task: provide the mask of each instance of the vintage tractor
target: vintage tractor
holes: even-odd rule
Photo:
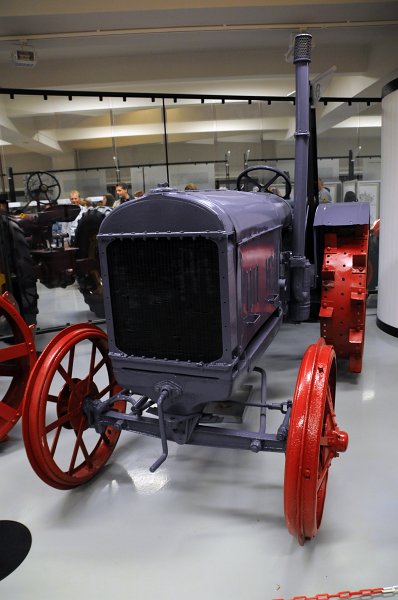
[[[58,205],[56,200],[49,202],[45,202],[48,192],[41,191],[44,185],[38,188],[27,192],[32,195],[25,208],[35,199],[36,207],[8,216],[11,220],[21,228],[28,243],[30,253],[34,262],[34,277],[49,289],[60,287],[64,288],[72,284],[76,281],[85,301],[93,313],[100,318],[104,318],[102,287],[96,238],[101,223],[106,214],[100,209],[89,209],[78,222],[73,245],[65,233],[53,233],[54,224],[74,221],[79,214],[80,207],[72,204],[64,205]],[[39,177],[38,181],[46,181],[45,177],[54,177],[47,173],[35,173],[29,177],[28,182]]]
[[[77,249],[65,247],[63,235],[53,235],[53,227],[55,223],[73,221],[80,212],[80,207],[72,205],[58,205],[57,201],[60,195],[61,186],[52,174],[45,172],[37,172],[30,175],[27,180],[26,187],[27,201],[23,207],[16,212],[8,213],[9,222],[21,229],[27,243],[33,262],[34,277],[49,288],[64,287],[74,282],[75,265]]]
[[[28,245],[22,231],[14,221],[10,219],[5,213],[0,213],[0,220],[0,441],[4,440],[11,429],[21,416],[23,395],[30,371],[36,359],[34,340],[34,330],[36,321],[37,305],[36,277],[34,271],[34,263],[30,255]]]
[[[39,212],[23,213],[16,216],[14,218],[23,231],[29,243],[31,255],[35,262],[35,272],[38,280],[50,289],[57,287],[66,287],[74,282],[77,248],[66,247],[64,243],[64,236],[60,234],[53,235],[53,224],[60,222],[69,222],[74,220],[80,211],[80,207],[72,205],[63,205],[51,204],[46,209]]]
[[[37,297],[35,263],[31,256],[28,242],[23,232],[16,221],[5,212],[0,212],[0,293],[7,291],[14,299],[25,321],[30,325],[36,323],[37,307],[38,295]],[[4,324],[0,329],[0,335],[3,335]]]
[[[161,439],[161,454],[149,469],[153,472],[167,459],[169,442],[225,448],[286,453],[284,500],[287,527],[301,544],[314,536],[320,527],[331,461],[348,447],[348,435],[337,427],[335,411],[336,355],[347,360],[352,371],[360,371],[363,351],[366,290],[367,243],[369,212],[367,205],[323,205],[310,217],[307,209],[310,34],[296,36],[296,157],[294,205],[267,190],[280,175],[291,188],[286,173],[264,166],[256,179],[260,192],[218,190],[182,192],[169,188],[157,188],[143,198],[119,206],[103,221],[98,238],[108,334],[91,324],[75,324],[56,335],[39,357],[27,385],[23,418],[23,436],[31,465],[44,482],[58,489],[70,489],[89,481],[108,460],[123,429]],[[273,402],[267,398],[266,372],[255,364],[277,334],[284,318],[298,323],[310,319],[312,299],[317,297],[321,321],[321,336],[304,354],[292,400]],[[225,416],[249,406],[259,408],[259,428],[224,427]],[[247,376],[254,371],[261,377],[260,402],[247,395]],[[267,432],[268,410],[281,411],[281,423],[274,433]],[[238,188],[253,174],[247,169],[238,179]],[[305,254],[306,244],[311,249],[312,261]],[[265,172],[268,180],[260,183]]]
[[[0,440],[4,440],[21,415],[23,395],[30,371],[35,361],[34,327],[38,310],[37,302],[38,298],[36,284],[37,278],[49,288],[64,287],[74,282],[76,276],[85,279],[87,272],[96,268],[97,261],[79,258],[80,248],[65,247],[63,235],[53,235],[52,230],[54,222],[64,222],[75,220],[80,208],[72,205],[57,205],[54,201],[43,205],[37,191],[35,195],[38,211],[13,214],[8,213],[6,204],[2,203],[3,210],[0,214]],[[44,176],[40,173],[40,180],[44,182]]]
[[[21,416],[23,395],[30,371],[35,361],[34,328],[38,311],[37,279],[48,288],[65,287],[77,280],[80,290],[89,306],[97,316],[103,317],[102,282],[100,277],[97,247],[95,236],[105,215],[100,210],[92,210],[78,231],[79,247],[71,247],[65,244],[65,234],[53,234],[53,223],[74,221],[79,212],[79,207],[72,205],[57,205],[50,191],[54,188],[59,196],[59,183],[48,173],[37,173],[30,176],[27,183],[30,199],[24,208],[28,211],[11,214],[7,211],[7,202],[0,203],[0,244],[0,441],[6,439],[8,433]],[[37,208],[31,212],[28,206],[34,200]]]

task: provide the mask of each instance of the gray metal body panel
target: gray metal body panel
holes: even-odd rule
[[[360,202],[354,203],[328,203],[319,205],[316,212],[314,222],[314,227],[325,226],[363,225],[368,225],[370,220],[370,208],[368,203]]]

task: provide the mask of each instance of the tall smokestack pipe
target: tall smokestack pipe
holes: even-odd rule
[[[307,197],[308,163],[309,141],[309,104],[310,98],[309,75],[309,64],[311,60],[311,46],[312,36],[309,34],[300,34],[295,37],[294,55],[296,87],[296,103],[295,160],[294,191],[294,220],[293,243],[293,254],[296,256],[304,256],[305,248],[305,228]]]
[[[295,37],[294,56],[294,62],[296,66],[296,117],[295,150],[294,197],[293,222],[293,250],[290,262],[292,270],[292,301],[289,307],[289,311],[292,319],[298,322],[308,320],[310,313],[310,307],[311,285],[313,277],[313,268],[305,256],[305,233],[307,205],[308,162],[309,146],[309,102],[310,98],[309,67],[312,35],[308,34],[300,34]]]

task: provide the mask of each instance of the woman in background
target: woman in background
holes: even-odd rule
[[[98,210],[106,215],[111,211],[114,205],[115,201],[115,199],[113,195],[109,194],[104,194],[101,202],[97,209]]]

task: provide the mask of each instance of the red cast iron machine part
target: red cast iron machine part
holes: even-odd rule
[[[332,233],[326,233],[324,255],[322,271],[322,284],[320,318],[321,336],[325,339],[326,343],[334,346],[337,358],[349,359],[349,371],[360,373],[362,368],[362,359],[364,346],[367,290],[367,260],[369,228],[363,224],[351,227],[341,227]]]
[[[99,471],[112,454],[121,432],[111,427],[106,427],[104,432],[99,434],[93,429],[88,427],[87,419],[83,411],[83,403],[86,396],[96,399],[104,400],[116,394],[120,389],[115,380],[108,352],[107,336],[100,328],[89,324],[78,324],[67,327],[53,338],[42,352],[30,376],[25,394],[23,418],[23,435],[27,454],[30,462],[37,475],[47,484],[58,489],[71,489],[88,481]],[[118,401],[113,406],[114,410],[125,411],[126,402]],[[90,356],[88,366],[83,364],[86,355]]]
[[[326,494],[329,468],[334,457],[347,449],[348,435],[339,429],[336,422],[334,409],[336,378],[336,360],[333,347],[326,344],[321,337],[316,344],[312,344],[305,353],[299,370],[292,407],[286,451],[284,494],[285,519],[289,532],[296,537],[301,545],[316,535],[321,522]]]
[[[32,328],[27,325],[11,301],[11,298],[7,292],[0,296],[0,316],[5,334],[5,343],[0,342],[0,375],[5,386],[6,390],[0,401],[0,441],[6,438],[7,434],[20,418],[22,413],[22,402],[25,389],[31,370],[36,362],[36,354]]]

